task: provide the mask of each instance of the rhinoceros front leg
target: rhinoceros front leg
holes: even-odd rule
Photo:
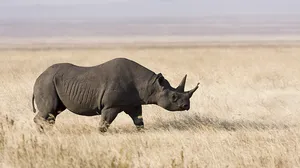
[[[144,124],[142,114],[142,106],[134,106],[136,107],[132,107],[125,110],[125,111],[132,119],[138,131],[140,131],[144,129]]]
[[[111,108],[109,109],[103,109],[101,112],[101,119],[99,129],[102,132],[106,132],[108,128],[113,121],[121,110],[117,108]]]

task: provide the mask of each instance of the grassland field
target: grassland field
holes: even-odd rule
[[[228,167],[232,168],[239,167],[300,167],[300,45],[282,45],[262,46],[258,45],[226,46],[212,45],[208,46],[180,47],[136,47],[96,48],[71,48],[57,49],[53,48],[17,49],[0,49],[0,167],[6,168],[49,167],[155,167]],[[200,81],[200,86],[191,99],[191,110],[182,112],[169,112],[155,105],[142,106],[146,131],[142,132],[137,132],[129,116],[124,113],[119,114],[107,133],[100,133],[97,127],[101,116],[89,117],[78,116],[66,110],[57,117],[55,127],[43,134],[38,132],[33,121],[34,113],[32,112],[31,99],[33,87],[36,78],[50,65],[61,62],[68,62],[83,66],[89,66],[99,64],[117,57],[124,57],[129,58],[147,67],[157,73],[161,72],[175,88],[184,75],[188,75],[186,89],[191,89]]]

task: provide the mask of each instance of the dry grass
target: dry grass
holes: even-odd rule
[[[4,50],[0,51],[0,162],[0,167],[140,167],[300,167],[300,162],[300,55],[300,47],[284,47],[280,46],[266,47],[253,46],[249,47],[236,47],[156,48],[75,49],[51,50]],[[174,113],[168,112],[156,106],[144,106],[144,119],[147,130],[143,133],[137,132],[130,118],[123,113],[119,115],[110,128],[108,133],[102,134],[97,131],[99,116],[93,117],[86,117],[78,116],[67,111],[58,116],[57,122],[54,128],[45,134],[41,134],[36,131],[33,121],[34,114],[31,105],[31,97],[33,84],[38,75],[50,65],[59,62],[69,62],[85,66],[99,64],[115,57],[128,57],[148,67],[156,72],[162,72],[172,85],[177,85],[185,74],[188,74],[187,89],[191,88],[200,80],[201,86],[191,99],[191,111]]]

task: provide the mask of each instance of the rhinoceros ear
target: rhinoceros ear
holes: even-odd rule
[[[175,89],[179,92],[184,92],[185,85],[186,81],[187,75],[185,75],[182,80],[178,87]]]
[[[160,72],[157,76],[157,80],[160,86],[163,86],[163,83],[165,79],[164,78]]]

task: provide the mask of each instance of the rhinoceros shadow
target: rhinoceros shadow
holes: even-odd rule
[[[286,129],[297,126],[295,125],[280,123],[274,123],[260,122],[245,120],[227,120],[223,119],[197,115],[190,115],[188,116],[184,116],[184,117],[180,119],[164,121],[159,119],[155,122],[148,125],[149,129],[160,130],[186,130],[201,129],[205,130],[209,129],[220,130],[232,131],[243,130],[261,130],[282,129]]]
[[[171,120],[170,119],[166,120],[160,118],[154,119],[154,122],[145,123],[145,130],[141,132],[136,130],[134,125],[129,123],[120,127],[120,125],[113,125],[109,128],[108,132],[103,134],[104,135],[118,134],[137,133],[143,133],[161,131],[169,131],[176,130],[180,131],[193,130],[223,130],[227,131],[250,130],[278,130],[287,129],[292,127],[296,127],[297,125],[288,124],[277,122],[279,123],[272,123],[244,120],[228,120],[215,117],[211,117],[198,115],[188,115],[183,117],[178,119],[178,118]],[[92,134],[99,131],[97,127],[89,124],[84,124],[79,126],[71,126],[67,128],[60,128],[59,131],[64,134],[76,134],[80,135],[85,134]]]

